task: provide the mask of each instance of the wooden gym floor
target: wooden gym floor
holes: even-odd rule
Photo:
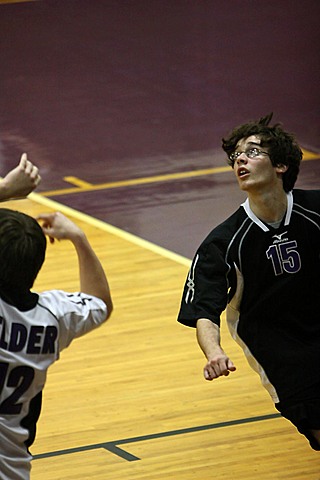
[[[209,384],[202,377],[203,357],[196,345],[194,331],[179,325],[175,321],[183,281],[188,268],[186,259],[71,209],[33,193],[30,199],[6,203],[2,205],[34,215],[44,211],[61,210],[83,227],[102,261],[109,278],[116,308],[109,322],[98,330],[74,342],[50,369],[44,395],[44,405],[39,424],[37,439],[32,449],[34,455],[32,480],[113,479],[152,480],[168,478],[178,480],[226,479],[230,480],[319,479],[319,455],[308,447],[306,440],[295,431],[291,424],[277,415],[270,400],[238,348],[223,327],[224,346],[237,366],[237,373]],[[61,288],[72,291],[77,290],[77,264],[74,252],[67,241],[48,246],[46,262],[34,289]]]
[[[0,2],[1,73],[0,162],[2,175],[16,164],[23,150],[40,168],[43,180],[38,190],[27,199],[1,204],[34,215],[44,211],[60,210],[84,227],[109,276],[116,311],[104,327],[74,342],[49,372],[36,442],[33,447],[32,480],[165,480],[320,480],[320,457],[300,434],[275,412],[271,401],[223,325],[223,345],[238,367],[236,373],[210,384],[201,377],[204,359],[196,343],[194,331],[175,322],[184,281],[194,250],[210,229],[234,210],[243,199],[221,152],[220,139],[235,125],[274,111],[275,118],[296,134],[305,152],[297,188],[319,188],[320,159],[319,124],[319,3],[315,1],[238,2],[202,0],[124,1],[47,0],[30,2]],[[40,290],[52,288],[78,289],[76,256],[67,241],[48,246],[47,260],[34,288]]]

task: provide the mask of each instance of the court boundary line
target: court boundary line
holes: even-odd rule
[[[120,238],[168,259],[185,266],[190,267],[191,260],[181,255],[166,249],[131,233],[125,231],[108,223],[93,217],[68,206],[51,199],[44,197],[40,194],[32,192],[27,198],[56,211],[59,211],[67,216],[71,216],[76,219],[77,219],[106,232],[114,235]]]
[[[37,460],[76,453],[100,449],[106,450],[129,462],[141,460],[142,459],[119,447],[119,445],[131,444],[146,441],[187,434],[227,427],[232,426],[258,422],[274,419],[281,417],[280,413],[274,413],[265,415],[250,417],[222,422],[186,428],[139,436],[126,438],[117,440],[98,443],[85,446],[76,447],[39,454],[33,455],[33,460]]]

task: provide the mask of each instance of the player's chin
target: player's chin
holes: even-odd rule
[[[239,179],[238,178],[238,182],[239,188],[243,191],[248,191],[250,188],[250,184],[247,182],[243,180]]]

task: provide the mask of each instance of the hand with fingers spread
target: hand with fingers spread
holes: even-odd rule
[[[0,183],[0,202],[14,198],[21,198],[25,197],[37,187],[41,180],[38,169],[32,162],[28,160],[26,153],[23,153],[20,160],[19,164],[4,177]]]

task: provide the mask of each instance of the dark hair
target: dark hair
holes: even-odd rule
[[[284,165],[288,166],[287,171],[282,174],[283,187],[286,192],[292,190],[296,181],[299,172],[300,164],[302,157],[302,152],[293,135],[285,131],[279,123],[269,127],[273,112],[257,121],[253,121],[239,126],[234,129],[227,138],[222,139],[222,148],[227,153],[230,165],[234,167],[234,161],[231,161],[229,157],[235,150],[239,141],[253,135],[259,136],[261,143],[261,147],[267,148],[271,162],[273,166]]]
[[[40,226],[36,220],[29,216],[23,213],[3,208],[0,208],[0,287],[7,289],[12,289],[25,291],[31,288],[44,261],[46,248],[46,238]]]

